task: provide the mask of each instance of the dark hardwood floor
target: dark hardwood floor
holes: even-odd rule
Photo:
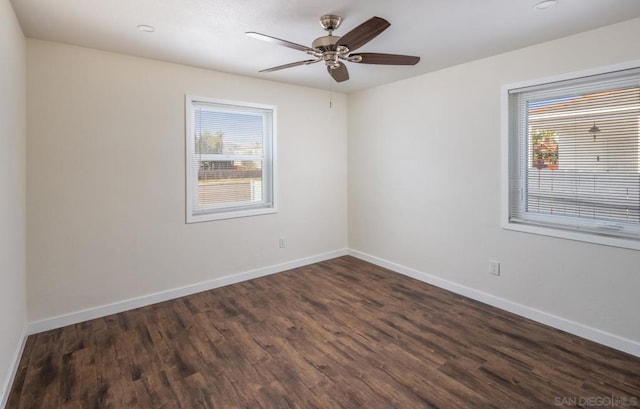
[[[260,408],[264,409],[295,408],[498,408],[629,407],[640,406],[640,359],[539,324],[349,257],[342,257],[298,269],[30,336],[6,408]]]

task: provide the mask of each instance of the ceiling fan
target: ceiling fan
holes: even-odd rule
[[[282,65],[262,70],[258,72],[271,72],[302,65],[308,65],[320,62],[324,62],[331,77],[338,82],[349,80],[349,73],[344,61],[355,63],[391,65],[415,65],[420,61],[420,57],[404,55],[377,53],[363,53],[349,54],[353,51],[363,46],[381,33],[390,26],[389,22],[379,17],[373,17],[350,31],[342,37],[333,36],[333,31],[339,27],[342,21],[342,17],[335,15],[325,15],[320,18],[320,25],[330,34],[318,38],[313,41],[312,46],[308,47],[256,32],[247,32],[246,34],[252,37],[304,52],[315,58]]]

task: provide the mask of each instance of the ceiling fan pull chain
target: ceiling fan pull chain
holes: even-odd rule
[[[329,80],[330,95],[329,104],[329,108],[332,109],[332,90],[333,82],[330,77]]]

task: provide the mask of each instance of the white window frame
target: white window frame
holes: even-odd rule
[[[185,95],[185,121],[186,205],[186,223],[192,223],[237,218],[277,213],[277,173],[276,162],[277,106],[270,105],[189,95]],[[203,103],[229,107],[233,110],[241,112],[243,108],[271,111],[270,129],[265,130],[263,137],[262,174],[262,180],[263,200],[258,203],[252,202],[242,203],[224,204],[213,206],[203,206],[195,207],[193,198],[198,192],[197,169],[193,168],[200,165],[193,160],[193,154],[195,150],[193,114],[194,103]],[[204,155],[212,160],[256,160],[255,156],[248,156],[212,154]]]
[[[510,168],[514,163],[509,154],[514,150],[514,138],[511,134],[510,123],[510,90],[532,87],[562,81],[572,80],[591,76],[610,73],[623,70],[636,69],[640,67],[640,59],[623,63],[586,70],[526,81],[503,85],[501,89],[501,131],[502,139],[501,144],[502,150],[501,155],[502,159],[501,220],[501,225],[504,229],[553,237],[636,250],[640,250],[640,239],[612,235],[613,231],[606,231],[606,226],[603,226],[602,234],[592,231],[578,231],[534,224],[535,215],[531,224],[511,222],[510,217],[510,187],[511,181]]]

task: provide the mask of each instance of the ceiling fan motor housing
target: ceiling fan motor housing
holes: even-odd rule
[[[335,49],[335,45],[341,37],[336,36],[328,35],[326,36],[320,37],[314,40],[312,44],[312,48],[317,50],[324,51]]]

